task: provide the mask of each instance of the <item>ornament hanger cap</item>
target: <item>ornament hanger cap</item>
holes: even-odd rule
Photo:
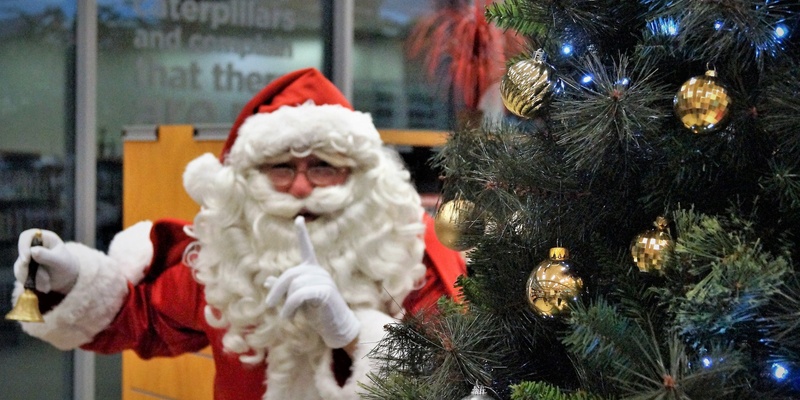
[[[710,62],[706,64],[706,70],[705,75],[711,77],[715,77],[717,76],[716,69]]]
[[[565,260],[569,258],[569,252],[567,248],[563,247],[554,247],[549,249],[549,258],[553,260]]]
[[[474,386],[471,392],[472,395],[482,395],[486,394],[486,392],[485,388],[481,385],[480,386],[479,384]]]
[[[668,225],[668,221],[665,217],[661,216],[658,216],[654,222],[654,224],[658,229],[662,230],[666,229]]]

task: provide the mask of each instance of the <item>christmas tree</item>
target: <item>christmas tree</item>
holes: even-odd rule
[[[795,1],[745,0],[506,0],[485,7],[486,21],[526,39],[528,49],[508,60],[500,90],[509,118],[461,123],[433,162],[443,175],[442,201],[436,216],[438,235],[449,247],[467,251],[469,275],[458,282],[464,298],[440,302],[436,311],[406,316],[402,322],[387,327],[390,334],[375,353],[384,367],[364,389],[370,399],[779,399],[800,398],[800,288],[797,240],[800,227],[800,65],[791,35],[798,26],[800,3]]]

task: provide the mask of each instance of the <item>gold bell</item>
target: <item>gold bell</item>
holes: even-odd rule
[[[14,320],[24,322],[45,322],[39,308],[39,303],[38,298],[35,292],[35,279],[39,266],[37,262],[31,258],[27,277],[24,286],[24,291],[19,297],[14,307],[5,317],[6,320]],[[41,232],[39,231],[33,236],[31,246],[39,246],[43,245]]]
[[[37,295],[31,289],[26,289],[19,297],[14,307],[5,317],[6,320],[12,320],[24,322],[44,322],[43,317],[39,309]]]

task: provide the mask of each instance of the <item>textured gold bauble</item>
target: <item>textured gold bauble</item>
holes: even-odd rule
[[[515,115],[525,118],[531,118],[547,103],[551,96],[554,87],[553,72],[551,68],[544,60],[544,55],[543,51],[537,51],[533,58],[517,62],[510,66],[501,81],[500,86],[501,98],[506,108]]]
[[[555,247],[550,249],[548,259],[542,262],[532,271],[527,282],[528,301],[533,310],[542,316],[549,317],[567,314],[570,309],[570,303],[576,300],[580,294],[583,287],[583,280],[575,275],[574,269],[568,261],[569,256],[567,248]]]
[[[654,223],[655,228],[641,233],[634,238],[631,244],[631,254],[634,262],[641,272],[646,272],[661,271],[663,268],[665,257],[674,244],[668,229],[668,221],[663,217],[659,216]]]
[[[697,134],[708,133],[718,129],[725,123],[729,115],[731,100],[727,89],[718,82],[715,71],[709,69],[705,75],[691,78],[682,85],[674,99],[674,111],[685,127]]]
[[[468,220],[474,209],[474,203],[467,200],[458,199],[449,201],[440,206],[437,211],[434,220],[434,226],[437,237],[442,244],[451,249],[458,251],[465,251],[471,247],[463,243],[463,237],[465,232],[472,227],[472,223]]]

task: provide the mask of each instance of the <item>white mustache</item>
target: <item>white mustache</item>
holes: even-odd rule
[[[287,218],[293,218],[300,213],[304,211],[320,215],[336,212],[341,210],[353,202],[353,193],[351,185],[347,184],[325,187],[315,188],[309,197],[299,199],[287,193],[276,192],[267,197],[263,206],[264,212],[273,216]]]

